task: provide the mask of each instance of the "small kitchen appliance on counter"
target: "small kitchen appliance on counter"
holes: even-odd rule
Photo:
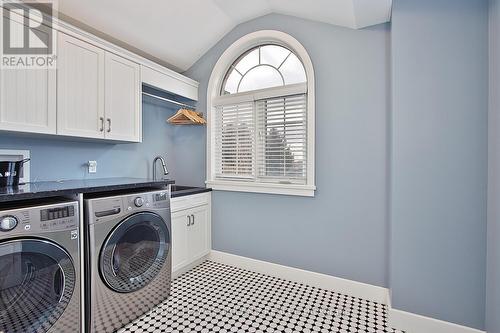
[[[168,189],[114,194],[103,197],[98,194],[85,200],[87,259],[86,265],[87,297],[86,323],[92,333],[103,333],[114,332],[147,312],[165,300],[170,295],[171,275],[171,234],[170,195]]]
[[[17,161],[0,161],[0,187],[15,187],[19,185],[20,177],[22,173],[23,165],[31,159],[28,158]]]

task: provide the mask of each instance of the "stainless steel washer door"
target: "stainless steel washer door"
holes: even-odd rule
[[[147,212],[132,215],[125,219],[115,227],[106,240],[101,250],[99,262],[101,276],[105,284],[114,291],[122,293],[129,293],[142,288],[157,276],[165,262],[170,248],[170,234],[164,220],[158,214]]]
[[[0,243],[0,332],[35,332],[39,333],[46,332],[52,327],[63,313],[70,302],[75,286],[76,279],[74,266],[70,256],[66,251],[54,243],[45,240],[29,239],[19,239]]]

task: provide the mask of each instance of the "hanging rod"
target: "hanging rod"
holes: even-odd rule
[[[162,97],[151,94],[146,92],[142,92],[142,94],[148,96],[164,101],[180,106],[188,108],[193,110],[197,109],[194,106],[183,103],[177,101]]]

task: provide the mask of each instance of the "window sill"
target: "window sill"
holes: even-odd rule
[[[228,191],[245,192],[256,193],[271,194],[286,195],[310,197],[314,197],[316,188],[314,185],[305,185],[261,183],[254,183],[231,181],[212,180],[206,181],[206,185],[214,190]]]

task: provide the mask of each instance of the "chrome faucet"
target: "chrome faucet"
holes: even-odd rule
[[[164,176],[168,175],[169,172],[168,171],[164,158],[160,156],[156,156],[153,162],[153,180],[156,180],[156,163],[159,159],[160,160],[163,170]]]

